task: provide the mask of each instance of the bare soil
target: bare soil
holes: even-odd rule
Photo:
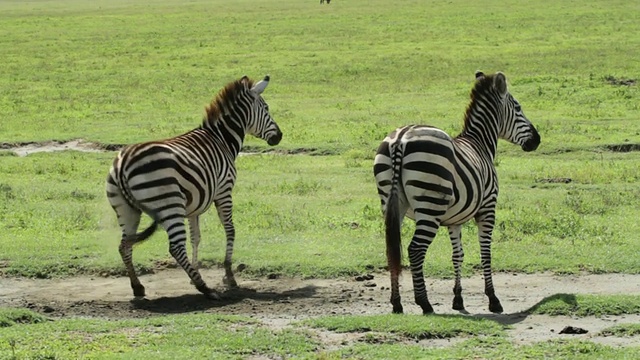
[[[238,275],[239,289],[224,290],[221,281],[223,273],[220,269],[204,269],[201,274],[224,293],[221,301],[208,300],[191,285],[185,273],[179,269],[170,269],[140,277],[147,290],[147,298],[135,301],[127,277],[78,277],[52,280],[13,278],[0,278],[0,306],[26,307],[53,317],[95,317],[115,319],[144,317],[168,314],[208,312],[249,316],[263,321],[266,326],[280,328],[288,326],[292,321],[311,317],[334,314],[385,314],[390,312],[388,275],[383,273],[368,274],[369,281],[361,278],[320,279],[276,278],[246,279]],[[480,274],[463,280],[463,295],[468,316],[483,317],[512,326],[508,332],[514,344],[522,344],[560,338],[581,338],[611,345],[640,345],[638,337],[623,338],[600,336],[600,330],[621,323],[640,323],[640,315],[609,316],[578,318],[529,315],[525,311],[548,296],[561,293],[584,294],[627,294],[640,292],[640,275],[611,274],[599,275],[561,276],[550,274],[513,274],[501,273],[494,276],[496,290],[505,310],[505,314],[492,314],[487,311],[488,303],[483,293],[483,281]],[[427,280],[430,297],[436,313],[458,314],[451,309],[453,280]],[[421,314],[420,308],[414,304],[410,274],[405,271],[401,288],[405,313]],[[321,334],[329,346],[353,341],[363,334],[335,334],[326,332]],[[567,325],[587,330],[587,334],[559,334]],[[424,340],[434,346],[445,346],[455,343],[455,340]]]
[[[55,140],[39,142],[26,142],[12,143],[0,142],[0,150],[10,151],[21,157],[27,156],[34,153],[47,152],[47,153],[61,151],[96,152],[117,151],[127,145],[123,144],[111,144],[92,142],[81,139],[76,139],[67,141],[59,141]],[[327,149],[306,148],[282,149],[276,148],[269,148],[265,149],[260,147],[244,146],[240,155],[247,155],[267,153],[281,155],[310,155],[314,156],[331,155],[335,153]]]

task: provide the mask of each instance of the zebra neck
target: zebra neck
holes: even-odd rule
[[[223,116],[217,121],[213,123],[209,122],[205,124],[204,128],[208,130],[214,139],[214,143],[227,149],[234,159],[237,156],[242,148],[245,136],[246,130],[243,124],[230,116],[230,115]]]
[[[494,160],[497,149],[498,135],[498,131],[496,126],[485,119],[486,115],[478,114],[474,111],[472,111],[467,114],[468,117],[465,121],[465,127],[461,133],[455,138],[461,139],[475,149],[479,153],[483,154],[492,161]]]

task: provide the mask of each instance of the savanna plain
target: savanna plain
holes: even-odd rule
[[[638,3],[627,1],[431,1],[335,0],[328,5],[314,0],[33,1],[0,1],[0,317],[0,359],[273,359],[288,358],[333,359],[503,358],[640,359],[640,93],[637,82],[640,77]],[[541,135],[540,149],[526,154],[516,146],[501,141],[496,161],[501,187],[492,249],[496,288],[506,313],[489,314],[483,289],[476,229],[472,223],[464,225],[464,293],[468,314],[451,311],[452,287],[451,244],[442,228],[426,257],[425,274],[437,315],[423,316],[414,304],[409,271],[405,269],[401,287],[406,315],[391,315],[384,249],[384,228],[371,166],[376,148],[385,135],[400,125],[419,123],[440,127],[452,135],[459,133],[476,70],[505,72],[511,91]],[[213,210],[201,217],[200,257],[206,281],[223,291],[220,301],[207,300],[194,289],[169,254],[166,233],[160,232],[134,250],[134,262],[148,291],[147,299],[134,301],[118,251],[120,231],[104,193],[104,182],[111,163],[121,145],[175,136],[199,126],[206,105],[226,83],[246,75],[258,80],[268,73],[272,81],[263,95],[285,136],[275,149],[258,139],[246,139],[244,154],[237,159],[238,181],[234,191],[235,261],[240,289],[224,290],[221,266],[224,255],[224,232]],[[413,231],[412,221],[404,221],[403,240],[406,246]],[[583,334],[560,334],[566,325],[589,331]]]

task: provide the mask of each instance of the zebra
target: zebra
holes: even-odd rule
[[[244,138],[247,133],[263,139],[271,146],[277,145],[282,139],[282,132],[270,114],[268,106],[261,95],[269,83],[269,75],[257,83],[245,76],[238,80],[228,83],[205,108],[206,114],[200,126],[184,134],[164,140],[133,144],[122,149],[113,162],[106,181],[106,193],[110,204],[116,213],[122,232],[119,250],[128,275],[135,298],[145,297],[145,289],[136,275],[132,261],[132,246],[146,240],[161,225],[168,234],[170,253],[189,276],[193,285],[208,298],[220,299],[218,292],[206,285],[198,270],[198,248],[200,240],[199,217],[214,203],[226,235],[226,249],[224,262],[225,274],[223,281],[229,288],[238,287],[231,268],[235,230],[232,218],[232,191],[236,178],[235,160],[241,150]],[[146,230],[136,234],[143,211],[154,220]],[[188,258],[185,245],[187,237],[184,218],[188,219],[192,249],[191,264]]]
[[[478,70],[475,74],[476,81],[470,95],[471,100],[466,110],[463,131],[454,138],[438,128],[420,125],[411,125],[398,128],[387,136],[380,145],[374,160],[374,173],[385,222],[386,253],[391,281],[391,302],[394,313],[403,313],[398,280],[401,270],[401,226],[404,215],[416,221],[416,227],[408,251],[414,289],[415,302],[422,308],[424,314],[432,313],[433,309],[428,299],[423,270],[423,264],[426,253],[440,226],[447,226],[452,247],[452,259],[455,275],[453,310],[464,311],[461,282],[461,267],[464,256],[461,239],[462,225],[473,218],[477,223],[485,288],[489,302],[489,310],[494,313],[502,313],[503,307],[495,294],[491,272],[491,239],[495,221],[495,211],[498,189],[496,169],[493,163],[499,137],[519,146],[526,152],[535,151],[540,143],[540,137],[536,129],[525,116],[518,101],[508,92],[506,77],[501,71],[489,76]]]

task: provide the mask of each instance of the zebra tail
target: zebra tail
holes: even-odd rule
[[[119,177],[120,181],[118,185],[126,201],[133,207],[141,210],[146,213],[151,217],[153,221],[151,225],[141,232],[129,236],[125,239],[130,245],[135,245],[144,241],[154,234],[158,227],[158,221],[154,211],[144,206],[133,197],[131,189],[125,179]]]
[[[389,270],[393,274],[401,274],[401,226],[399,210],[399,188],[402,158],[401,151],[399,144],[395,149],[391,148],[392,172],[392,184],[388,200],[386,205],[385,218],[386,252]]]
[[[142,242],[146,240],[152,235],[154,234],[158,227],[158,222],[154,220],[152,224],[144,230],[143,231],[127,237],[126,241],[130,243],[131,245],[135,245]]]

